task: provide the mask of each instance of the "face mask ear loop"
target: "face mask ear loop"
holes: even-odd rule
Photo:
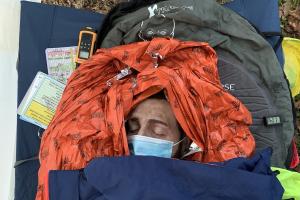
[[[199,152],[203,152],[203,151],[200,147],[196,146],[198,147],[191,147],[189,148],[189,152],[188,152],[181,157],[180,159],[184,159],[186,157]],[[194,144],[193,142],[192,145]]]
[[[177,145],[186,139],[186,135],[185,137],[174,144],[173,143],[173,147]]]

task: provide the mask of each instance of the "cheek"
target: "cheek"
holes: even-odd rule
[[[179,132],[174,131],[165,136],[165,138],[163,138],[163,139],[171,141],[175,144],[176,143],[180,140],[180,134],[177,133]],[[176,146],[178,146],[177,144]]]
[[[181,136],[180,131],[176,125],[175,125],[170,128],[171,134],[169,134],[169,136],[170,140],[171,140],[175,143],[179,141]]]

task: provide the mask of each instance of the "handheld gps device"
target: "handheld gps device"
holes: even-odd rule
[[[87,28],[82,29],[79,34],[78,48],[77,48],[76,65],[77,67],[83,62],[91,57],[94,52],[96,39],[97,39],[97,34],[95,30],[90,27],[85,27]]]

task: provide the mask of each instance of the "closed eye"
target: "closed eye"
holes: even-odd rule
[[[170,132],[170,130],[169,126],[165,123],[161,121],[155,120],[151,120],[151,122],[152,132],[156,135],[160,136],[161,137],[167,136]]]
[[[134,118],[128,120],[127,121],[125,125],[126,132],[128,135],[132,135],[137,134],[140,128],[140,125],[138,120]]]

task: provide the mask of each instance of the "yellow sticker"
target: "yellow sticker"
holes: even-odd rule
[[[54,114],[53,110],[52,110],[41,104],[36,101],[32,101],[25,114],[27,116],[33,119],[46,126],[48,126],[48,125],[52,119],[55,113]]]

